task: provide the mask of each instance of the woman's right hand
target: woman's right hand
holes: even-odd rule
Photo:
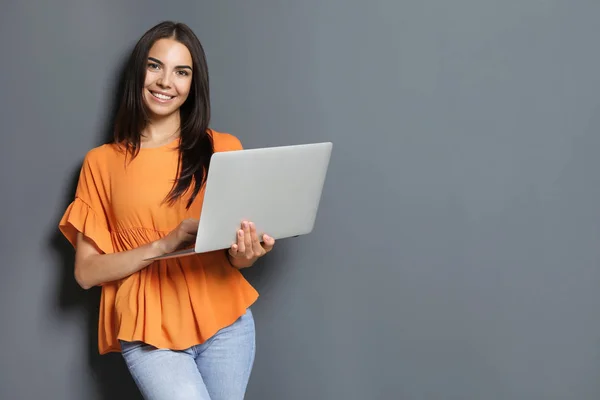
[[[196,219],[185,219],[178,226],[157,242],[159,249],[165,254],[170,253],[193,243],[196,239],[199,221]]]

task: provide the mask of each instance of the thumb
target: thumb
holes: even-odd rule
[[[263,236],[263,247],[267,252],[272,250],[272,247],[273,249],[275,243],[275,239],[265,234]]]

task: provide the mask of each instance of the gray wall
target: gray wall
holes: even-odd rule
[[[361,1],[357,0],[253,1],[89,2],[37,0],[3,5],[0,27],[2,33],[0,87],[2,221],[0,245],[0,399],[132,399],[138,396],[118,355],[96,356],[97,290],[81,292],[72,279],[72,251],[56,231],[56,224],[72,194],[75,177],[85,152],[105,139],[123,57],[143,31],[159,20],[170,18],[189,22],[204,42],[209,59],[214,103],[213,128],[238,134],[246,147],[333,140],[335,147],[316,228],[313,235],[279,243],[276,251],[247,275],[263,295],[254,308],[258,332],[258,352],[247,399],[413,399],[417,400],[596,399],[600,396],[600,244],[600,159],[597,155],[600,144],[600,53],[598,49],[600,3],[596,1],[446,0]]]

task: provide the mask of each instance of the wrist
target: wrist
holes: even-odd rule
[[[249,259],[248,259],[244,257],[233,257],[229,252],[229,250],[225,250],[226,255],[227,259],[233,268],[240,269],[251,267],[254,263],[256,260],[255,258]]]
[[[151,242],[151,251],[157,255],[162,255],[170,252],[168,248],[167,244],[164,238],[162,238],[155,241]]]

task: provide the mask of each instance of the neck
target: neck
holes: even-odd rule
[[[168,116],[157,118],[153,118],[151,119],[142,133],[142,145],[149,146],[165,144],[177,138],[180,133],[180,115],[178,111]]]

